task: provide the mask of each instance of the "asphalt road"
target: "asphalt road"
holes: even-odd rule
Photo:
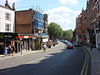
[[[82,49],[81,47],[74,47],[74,49],[66,49],[64,44],[60,43],[60,45],[56,47],[51,49],[52,50],[48,50],[44,53],[45,52],[40,52],[27,55],[19,57],[14,58],[10,58],[5,60],[0,61],[0,75],[80,75],[82,71],[84,64],[86,54],[85,53]]]

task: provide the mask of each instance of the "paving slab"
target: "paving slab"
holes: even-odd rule
[[[93,48],[92,50],[88,47],[85,46],[86,49],[90,52],[91,56],[91,75],[100,75],[100,52],[97,48]]]

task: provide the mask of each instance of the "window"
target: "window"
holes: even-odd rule
[[[5,19],[7,20],[11,20],[11,14],[9,13],[5,13]]]
[[[11,24],[6,24],[5,27],[5,31],[11,31]]]

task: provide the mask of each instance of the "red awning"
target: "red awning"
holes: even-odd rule
[[[17,36],[17,38],[32,38],[34,36]]]

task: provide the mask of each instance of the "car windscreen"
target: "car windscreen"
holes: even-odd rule
[[[67,45],[72,45],[72,43],[71,42],[67,42]]]

